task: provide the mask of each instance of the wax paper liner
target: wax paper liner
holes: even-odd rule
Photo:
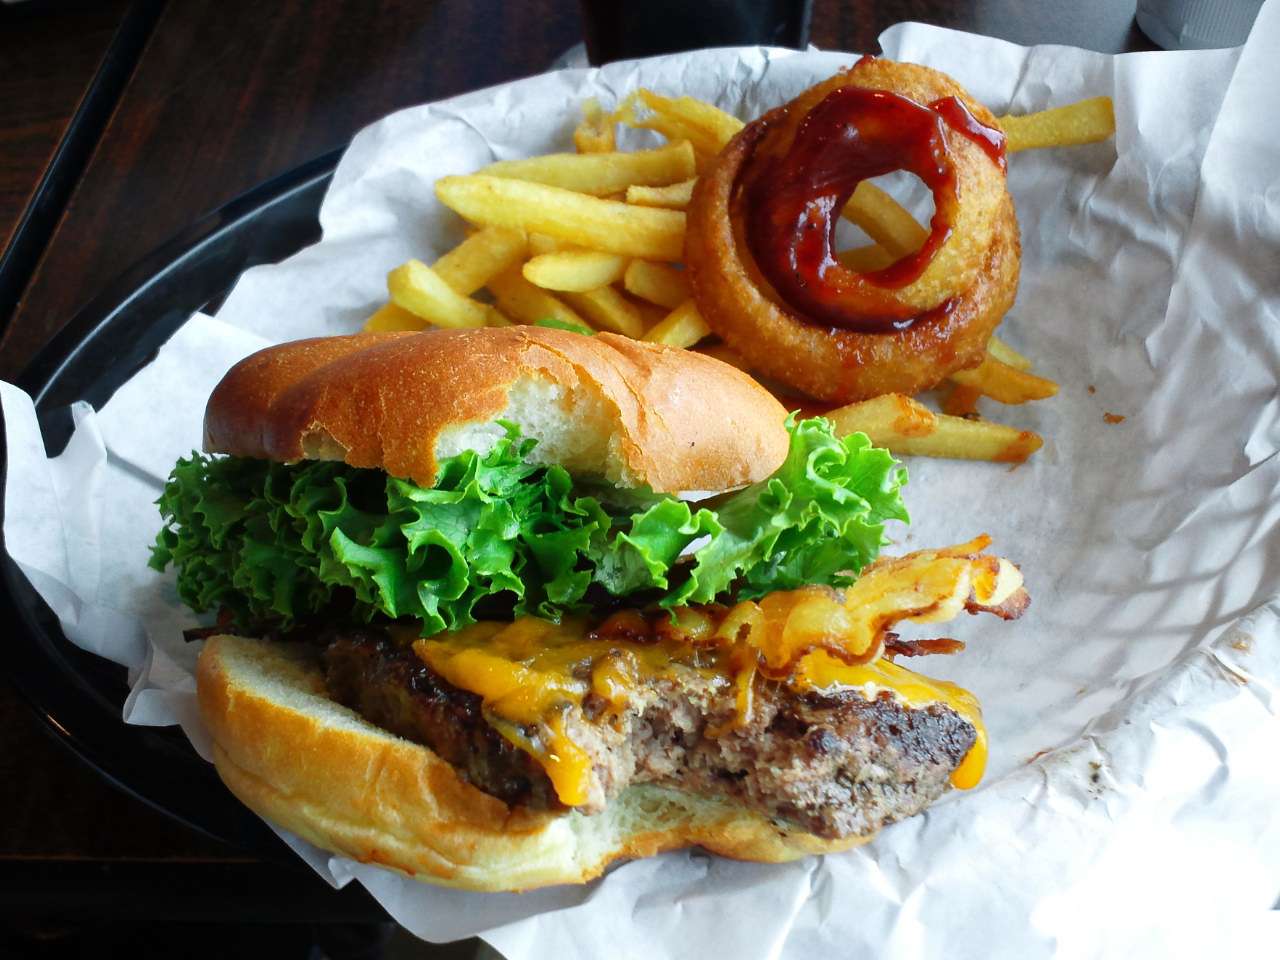
[[[967,957],[1123,954],[1152,957],[1262,943],[1280,885],[1277,683],[1280,678],[1279,462],[1280,140],[1268,119],[1279,80],[1280,6],[1265,7],[1244,50],[1109,56],[1061,47],[1029,48],[919,25],[896,26],[881,38],[886,55],[943,68],[999,113],[1028,111],[1105,93],[1115,97],[1118,127],[1114,142],[1010,157],[1010,179],[1024,236],[1020,297],[1000,333],[1064,387],[1055,400],[986,412],[1045,434],[1047,446],[1023,467],[915,459],[907,495],[916,523],[893,532],[900,550],[960,541],[985,530],[1024,569],[1035,604],[1016,625],[968,620],[948,630],[971,643],[964,655],[919,666],[975,690],[984,704],[993,750],[987,779],[850,853],[778,866],[741,864],[684,851],[624,865],[588,886],[487,896],[430,888],[285,838],[331,883],[359,879],[407,929],[435,941],[479,933],[510,957],[691,956],[718,950],[739,958],[847,955]],[[197,314],[100,412],[78,404],[69,447],[48,460],[26,397],[1,386],[8,442],[5,536],[9,551],[78,644],[130,667],[129,723],[180,723],[206,757],[208,738],[193,704],[193,649],[178,638],[196,620],[177,603],[171,579],[145,569],[146,550],[159,521],[151,504],[173,460],[198,445],[204,398],[231,362],[272,341],[354,330],[385,298],[385,271],[413,255],[428,261],[461,238],[462,224],[434,201],[433,179],[506,158],[565,148],[585,95],[612,105],[637,85],[702,97],[749,118],[857,57],[742,48],[550,74],[391,115],[359,134],[342,160],[320,214],[325,239],[281,264],[247,271],[215,318]]]

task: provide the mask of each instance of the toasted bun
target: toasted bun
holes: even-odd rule
[[[213,734],[216,768],[231,791],[257,813],[316,844],[360,861],[378,863],[423,881],[472,890],[506,891],[590,880],[616,860],[649,856],[665,850],[697,845],[726,857],[773,862],[850,848],[870,837],[828,841],[800,832],[783,832],[766,818],[726,801],[695,797],[676,790],[648,785],[626,789],[602,814],[532,812],[511,808],[459,779],[453,767],[426,748],[389,734],[329,699],[312,648],[219,635],[207,641],[199,660],[197,678],[200,709]]]
[[[788,446],[784,409],[768,392],[735,368],[700,354],[608,334],[588,337],[563,330],[520,327],[371,334],[304,340],[268,348],[238,363],[214,390],[205,413],[205,450],[285,462],[332,458],[359,467],[380,468],[428,487],[434,482],[437,460],[467,449],[487,451],[503,433],[494,420],[509,420],[540,441],[534,458],[625,487],[647,485],[658,492],[724,491],[765,478],[781,464]]]

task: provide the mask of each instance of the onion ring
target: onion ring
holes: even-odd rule
[[[744,357],[755,370],[819,400],[841,404],[890,392],[915,393],[933,386],[953,372],[980,364],[991,332],[1015,300],[1020,260],[1018,227],[1005,182],[1002,154],[979,138],[996,119],[945,75],[924,67],[866,58],[743,128],[697,183],[688,211],[685,260],[698,309],[710,327]],[[832,253],[833,218],[860,179],[903,168],[914,170],[935,192],[935,216],[925,249],[881,270],[863,274],[841,266]],[[926,149],[883,154],[907,143],[895,127],[905,116],[926,138]],[[866,144],[885,148],[868,160]],[[807,276],[803,255],[818,264]],[[875,114],[887,102],[889,115]]]

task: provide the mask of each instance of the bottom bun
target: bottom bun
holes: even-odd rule
[[[377,863],[422,881],[471,890],[510,891],[591,880],[614,862],[695,845],[734,859],[774,862],[847,849],[870,840],[870,835],[827,840],[776,823],[733,802],[648,784],[627,788],[601,813],[590,817],[577,812],[536,812],[510,807],[460,779],[453,766],[428,749],[384,731],[329,698],[313,647],[218,635],[206,642],[197,667],[198,698],[204,719],[213,732],[216,769],[233,793],[258,814],[319,846],[363,862]]]

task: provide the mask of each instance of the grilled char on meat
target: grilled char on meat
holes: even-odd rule
[[[554,790],[541,765],[528,754],[511,744],[483,719],[480,696],[447,683],[418,658],[410,648],[396,646],[384,632],[373,628],[354,628],[334,636],[324,652],[326,680],[331,696],[377,725],[404,738],[425,745],[442,758],[454,765],[469,783],[509,804],[541,809],[558,806]]]
[[[735,708],[733,691],[695,672],[675,670],[672,676],[653,679],[620,715],[589,708],[570,730],[575,742],[591,755],[596,786],[586,810],[592,813],[630,784],[648,782],[676,786],[695,794],[729,796],[770,815],[783,831],[790,825],[828,839],[865,834],[923,809],[946,789],[949,775],[975,742],[974,727],[944,705],[910,710],[886,693],[870,701],[851,690],[834,695],[798,694],[784,685],[758,681],[752,718],[746,726],[728,730]],[[385,729],[424,745],[453,764],[471,784],[511,805],[540,809],[560,807],[547,775],[533,758],[507,741],[483,719],[480,697],[445,682],[410,649],[396,645],[378,628],[354,628],[335,633],[324,654],[330,694]]]

